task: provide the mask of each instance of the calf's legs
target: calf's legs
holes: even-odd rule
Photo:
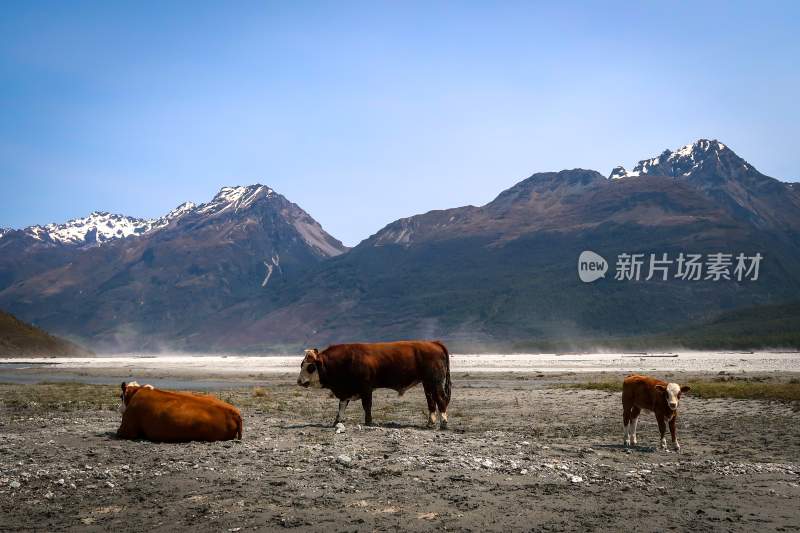
[[[637,444],[637,439],[636,434],[639,416],[641,412],[640,408],[634,405],[628,404],[623,404],[623,411],[624,433],[624,446],[635,445]]]
[[[677,439],[676,432],[676,425],[677,413],[669,420],[669,427],[674,448],[678,452],[680,452],[680,446]]]
[[[657,415],[657,421],[661,437],[661,445],[662,449],[666,449],[666,441],[665,437],[666,429],[666,423],[664,419],[663,415]]]
[[[625,447],[630,446],[629,431],[629,425],[631,417],[631,406],[629,405],[623,404],[623,417],[624,431],[623,442]]]
[[[630,416],[630,441],[633,446],[637,445],[637,433],[638,420],[641,410],[639,407],[634,406],[631,411]]]

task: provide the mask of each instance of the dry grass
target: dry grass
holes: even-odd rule
[[[22,385],[0,384],[0,407],[16,409],[24,408],[49,411],[96,410],[117,410],[119,403],[119,387],[108,385],[94,385],[75,383],[44,383],[35,385]]]
[[[109,410],[116,410],[119,405],[119,387],[115,385],[96,385],[76,383],[41,383],[39,384],[0,384],[0,408],[17,409],[26,409],[38,411]],[[297,400],[291,400],[291,390],[269,390],[259,387],[253,389],[212,391],[213,395],[240,408],[246,408],[264,412],[275,412],[288,409],[294,405]],[[208,394],[204,391],[195,393],[201,395]]]
[[[721,378],[715,380],[689,381],[688,384],[691,388],[690,395],[702,398],[724,398],[769,400],[787,402],[800,402],[800,382],[795,379],[785,382],[767,382],[756,380],[729,378]],[[557,388],[598,390],[612,392],[620,392],[622,388],[622,381],[612,382],[593,382],[560,384],[553,386]]]

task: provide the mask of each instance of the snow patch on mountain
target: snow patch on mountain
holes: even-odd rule
[[[266,266],[267,270],[264,280],[262,282],[261,287],[266,287],[272,275],[275,268],[277,268],[279,272],[281,272],[280,261],[280,257],[278,253],[271,257],[271,262],[263,261],[264,265]]]
[[[100,244],[110,240],[127,237],[133,235],[140,235],[150,230],[153,225],[153,221],[104,212],[95,211],[86,217],[74,219],[62,224],[51,223],[44,226],[33,226],[23,230],[35,239],[63,244]]]
[[[85,247],[97,246],[113,240],[144,235],[167,227],[174,221],[190,215],[208,217],[215,217],[223,213],[237,213],[248,209],[261,200],[275,201],[274,208],[280,210],[282,214],[295,229],[302,240],[321,254],[329,257],[339,255],[346,250],[340,243],[328,235],[316,221],[299,208],[289,203],[269,187],[259,184],[245,186],[223,186],[210,202],[197,205],[191,202],[186,202],[173,209],[163,217],[152,219],[143,219],[104,212],[94,212],[86,217],[74,219],[62,224],[35,225],[27,228],[22,231],[34,239],[50,245],[58,244]],[[11,230],[0,229],[0,239]],[[276,261],[271,267],[281,269]],[[287,209],[287,204],[293,206]],[[268,273],[267,278],[273,274]]]
[[[144,219],[100,211],[96,211],[85,217],[73,219],[61,224],[55,223],[31,226],[21,230],[26,234],[34,239],[45,243],[80,246],[96,246],[113,240],[136,236],[140,236],[167,226],[170,222],[184,216],[196,207],[192,202],[185,202],[171,211],[165,216],[155,219]],[[3,230],[0,234],[1,238],[11,230]]]
[[[686,176],[699,167],[707,157],[719,157],[721,152],[728,149],[724,144],[716,140],[701,139],[695,142],[681,147],[674,151],[666,150],[659,156],[641,161],[630,171],[621,166],[615,167],[608,179],[620,179],[638,177],[645,175],[655,175],[658,168],[658,175],[666,175],[675,177]]]
[[[161,228],[167,226],[171,221],[182,217],[196,208],[196,205],[192,202],[185,202],[173,209],[165,216],[158,219],[154,222],[154,228]]]
[[[231,209],[235,212],[250,207],[258,198],[273,198],[275,194],[271,188],[258,184],[256,185],[244,186],[222,187],[220,190],[210,202],[202,204],[197,208],[197,213],[205,215],[216,215]]]

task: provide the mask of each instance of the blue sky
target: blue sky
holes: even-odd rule
[[[800,66],[800,2],[275,2],[4,2],[0,5],[0,183],[4,196],[0,225],[14,227],[65,220],[99,209],[142,217],[159,216],[185,200],[206,201],[223,185],[264,182],[304,208],[330,232],[351,246],[396,219],[433,209],[488,202],[501,191],[534,172],[579,167],[596,169],[606,174],[619,163],[631,168],[637,161],[701,138],[718,138],[765,173],[792,182],[800,177]]]

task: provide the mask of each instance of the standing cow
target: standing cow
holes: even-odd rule
[[[666,426],[668,423],[675,451],[681,452],[676,433],[676,424],[678,404],[682,394],[691,390],[687,385],[682,387],[676,383],[669,383],[654,378],[638,375],[630,375],[624,379],[622,396],[624,429],[624,446],[637,445],[636,430],[640,413],[642,409],[651,411],[655,413],[661,436],[661,449],[666,449]]]
[[[365,425],[372,425],[372,391],[379,388],[392,389],[401,394],[419,383],[423,385],[429,412],[428,424],[432,426],[436,424],[436,412],[438,408],[441,429],[447,429],[447,410],[451,393],[451,386],[448,350],[443,343],[436,341],[403,341],[386,343],[333,345],[321,352],[316,349],[308,349],[302,362],[297,384],[304,387],[316,387],[328,389],[339,399],[339,406],[334,425],[343,420],[345,410],[350,400],[361,399],[365,415]]]
[[[126,383],[121,384],[121,403],[122,422],[117,432],[117,437],[125,439],[134,439],[143,438],[157,442],[218,441],[223,440],[242,439],[242,420],[239,410],[233,406],[211,395],[201,396],[188,393],[166,391],[153,388],[149,385],[139,386],[137,382]]]

